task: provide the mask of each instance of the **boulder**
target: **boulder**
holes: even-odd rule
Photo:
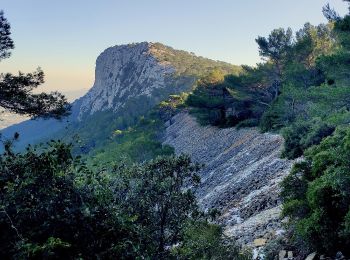
[[[304,260],[315,260],[317,255],[317,254],[318,253],[314,252],[310,254],[306,257],[306,259]]]
[[[260,247],[265,245],[267,240],[262,238],[258,238],[260,239],[256,239],[254,240],[254,244],[256,247]]]
[[[287,251],[283,250],[282,249],[279,253],[279,260],[284,260],[287,253]]]

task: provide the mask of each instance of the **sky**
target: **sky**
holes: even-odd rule
[[[256,36],[267,36],[271,30],[281,27],[290,27],[295,31],[303,26],[306,21],[315,24],[327,22],[322,13],[322,7],[328,2],[339,13],[343,15],[347,12],[347,5],[340,0],[199,0],[38,0],[0,0],[0,9],[4,10],[5,16],[11,24],[12,30],[12,37],[16,46],[10,58],[0,62],[0,72],[31,72],[40,66],[46,74],[46,81],[43,86],[45,90],[73,91],[90,88],[93,84],[94,78],[95,61],[98,55],[106,48],[115,45],[146,41],[163,43],[172,47],[193,52],[198,55],[235,64],[244,64],[253,65],[259,62],[258,50],[255,41]]]

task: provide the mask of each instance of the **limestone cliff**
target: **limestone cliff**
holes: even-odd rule
[[[122,45],[109,48],[102,52],[97,59],[96,63],[95,82],[92,88],[87,95],[83,99],[80,111],[80,116],[85,113],[93,114],[94,112],[109,109],[116,111],[125,104],[128,99],[144,95],[149,97],[154,96],[153,92],[157,89],[166,88],[166,79],[176,71],[170,64],[162,64],[157,61],[155,57],[150,54],[149,49],[149,43],[145,43],[138,44]]]
[[[222,212],[218,222],[224,224],[226,234],[235,237],[240,244],[251,245],[255,239],[269,239],[283,232],[280,218],[281,204],[279,197],[280,188],[279,184],[289,171],[293,162],[288,160],[280,159],[280,153],[283,143],[282,137],[274,134],[262,134],[255,128],[238,130],[234,128],[221,129],[210,126],[202,127],[188,113],[180,113],[173,118],[167,127],[164,144],[168,144],[174,147],[177,155],[183,153],[190,155],[193,160],[205,164],[200,174],[202,182],[196,193],[201,205],[204,209],[217,208]]]
[[[90,115],[98,111],[111,110],[117,112],[132,100],[139,102],[147,103],[147,106],[141,107],[137,109],[148,109],[166,98],[169,94],[173,94],[189,90],[193,85],[198,76],[216,67],[228,73],[233,71],[239,67],[227,63],[215,61],[196,56],[187,52],[176,50],[170,47],[157,43],[142,42],[140,43],[114,46],[107,49],[100,54],[96,61],[95,78],[94,84],[90,91],[83,97],[80,109],[79,118],[85,115]]]
[[[3,137],[12,137],[15,131],[20,133],[21,137],[17,145],[22,150],[27,143],[34,143],[54,136],[64,139],[68,136],[79,135],[84,137],[87,149],[92,149],[100,144],[104,137],[105,141],[113,133],[107,129],[117,129],[127,127],[135,122],[139,116],[144,114],[158,103],[164,100],[171,94],[177,94],[181,92],[190,90],[196,80],[199,76],[208,72],[214,68],[218,68],[227,73],[236,72],[241,68],[224,62],[216,61],[197,56],[189,52],[177,50],[159,43],[142,42],[133,44],[119,45],[108,48],[100,54],[96,61],[94,84],[88,93],[72,104],[72,115],[61,122],[53,120],[45,121],[41,120],[24,122],[2,130]],[[104,113],[105,122],[96,123],[96,118],[91,117],[98,112],[108,113],[108,117]],[[91,134],[100,133],[98,137]],[[99,114],[95,117],[101,118]]]

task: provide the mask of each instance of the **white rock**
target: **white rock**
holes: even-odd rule
[[[79,118],[86,114],[92,114],[98,111],[103,111],[109,109],[117,110],[121,107],[131,98],[138,97],[143,95],[147,96],[151,96],[154,89],[166,88],[166,77],[176,71],[171,65],[159,63],[154,56],[149,52],[151,43],[144,42],[143,43],[115,46],[107,49],[99,55],[96,62],[95,75],[95,83],[86,96],[84,96],[80,109]]]

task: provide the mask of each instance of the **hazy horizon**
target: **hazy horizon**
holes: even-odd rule
[[[105,49],[111,46],[143,41],[160,42],[174,48],[193,52],[198,55],[239,65],[244,64],[253,65],[259,61],[257,46],[254,40],[258,35],[265,36],[274,28],[285,27],[290,27],[295,31],[303,26],[306,21],[315,24],[327,22],[322,13],[322,8],[328,1],[341,15],[347,11],[347,5],[340,0],[332,0],[292,1],[282,0],[277,3],[271,0],[262,2],[257,0],[243,1],[231,1],[227,0],[215,1],[179,1],[168,3],[158,0],[143,2],[134,0],[126,2],[109,0],[87,4],[83,0],[51,2],[40,0],[34,2],[15,0],[3,0],[0,9],[4,10],[5,16],[11,24],[12,30],[12,36],[16,46],[10,59],[3,60],[0,64],[0,72],[31,72],[40,66],[46,74],[46,81],[42,89],[49,91],[54,90],[67,91],[91,88],[94,80],[94,70],[96,57]]]

